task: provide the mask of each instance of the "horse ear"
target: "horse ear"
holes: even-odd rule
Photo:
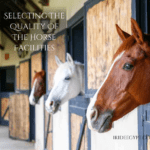
[[[131,34],[129,34],[124,31],[116,24],[116,27],[118,34],[122,41],[126,40],[130,35]]]
[[[74,62],[70,54],[68,52],[67,54],[67,62],[69,62],[73,64],[74,64]]]
[[[131,29],[134,37],[139,44],[142,44],[144,40],[144,36],[141,29],[136,21],[136,19],[135,21],[132,17],[131,19]]]
[[[59,66],[63,63],[62,62],[55,54],[55,60],[58,66]]]
[[[42,76],[45,76],[45,72],[46,71],[42,70]]]

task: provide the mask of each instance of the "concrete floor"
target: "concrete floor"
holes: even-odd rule
[[[5,126],[0,126],[0,150],[35,150],[34,147],[34,143],[22,141],[17,140],[13,140],[10,138],[9,137],[9,128]]]

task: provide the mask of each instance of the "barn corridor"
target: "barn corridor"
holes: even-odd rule
[[[26,142],[25,141],[13,140],[10,138],[9,139],[9,135],[8,131],[9,133],[9,128],[6,126],[0,126],[0,150],[35,150],[34,147],[34,143]]]

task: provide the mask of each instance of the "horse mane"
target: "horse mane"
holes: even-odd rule
[[[126,39],[121,45],[117,51],[114,55],[113,60],[122,52],[124,51],[128,51],[136,42],[136,41],[133,35],[132,35]]]
[[[76,61],[73,62],[77,65],[85,65],[83,63]]]

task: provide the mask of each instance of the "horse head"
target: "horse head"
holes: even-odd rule
[[[67,60],[64,64],[56,55],[55,58],[56,62],[58,66],[54,76],[54,85],[46,101],[46,110],[50,113],[56,113],[60,105],[64,104],[67,101],[77,96],[80,92],[84,92],[83,89],[84,89],[82,85],[84,85],[83,80],[84,80],[83,78],[84,72],[83,74],[84,67],[83,65],[77,62],[74,62],[70,54],[67,53]]]
[[[32,88],[29,99],[31,105],[35,105],[39,101],[40,97],[46,93],[45,76],[45,71],[43,70],[39,72],[36,72],[35,70],[35,75],[33,79],[32,84],[33,85]]]
[[[107,75],[103,83],[99,88],[90,103],[87,110],[87,116],[88,124],[89,128],[98,132],[101,133],[108,131],[112,128],[112,123],[117,120],[121,118],[128,113],[140,105],[150,102],[150,72],[150,35],[144,34],[140,28],[137,22],[133,19],[131,19],[131,27],[133,36],[121,30],[121,28],[116,24],[117,31],[122,41],[123,41],[119,48],[114,55],[113,62]]]

